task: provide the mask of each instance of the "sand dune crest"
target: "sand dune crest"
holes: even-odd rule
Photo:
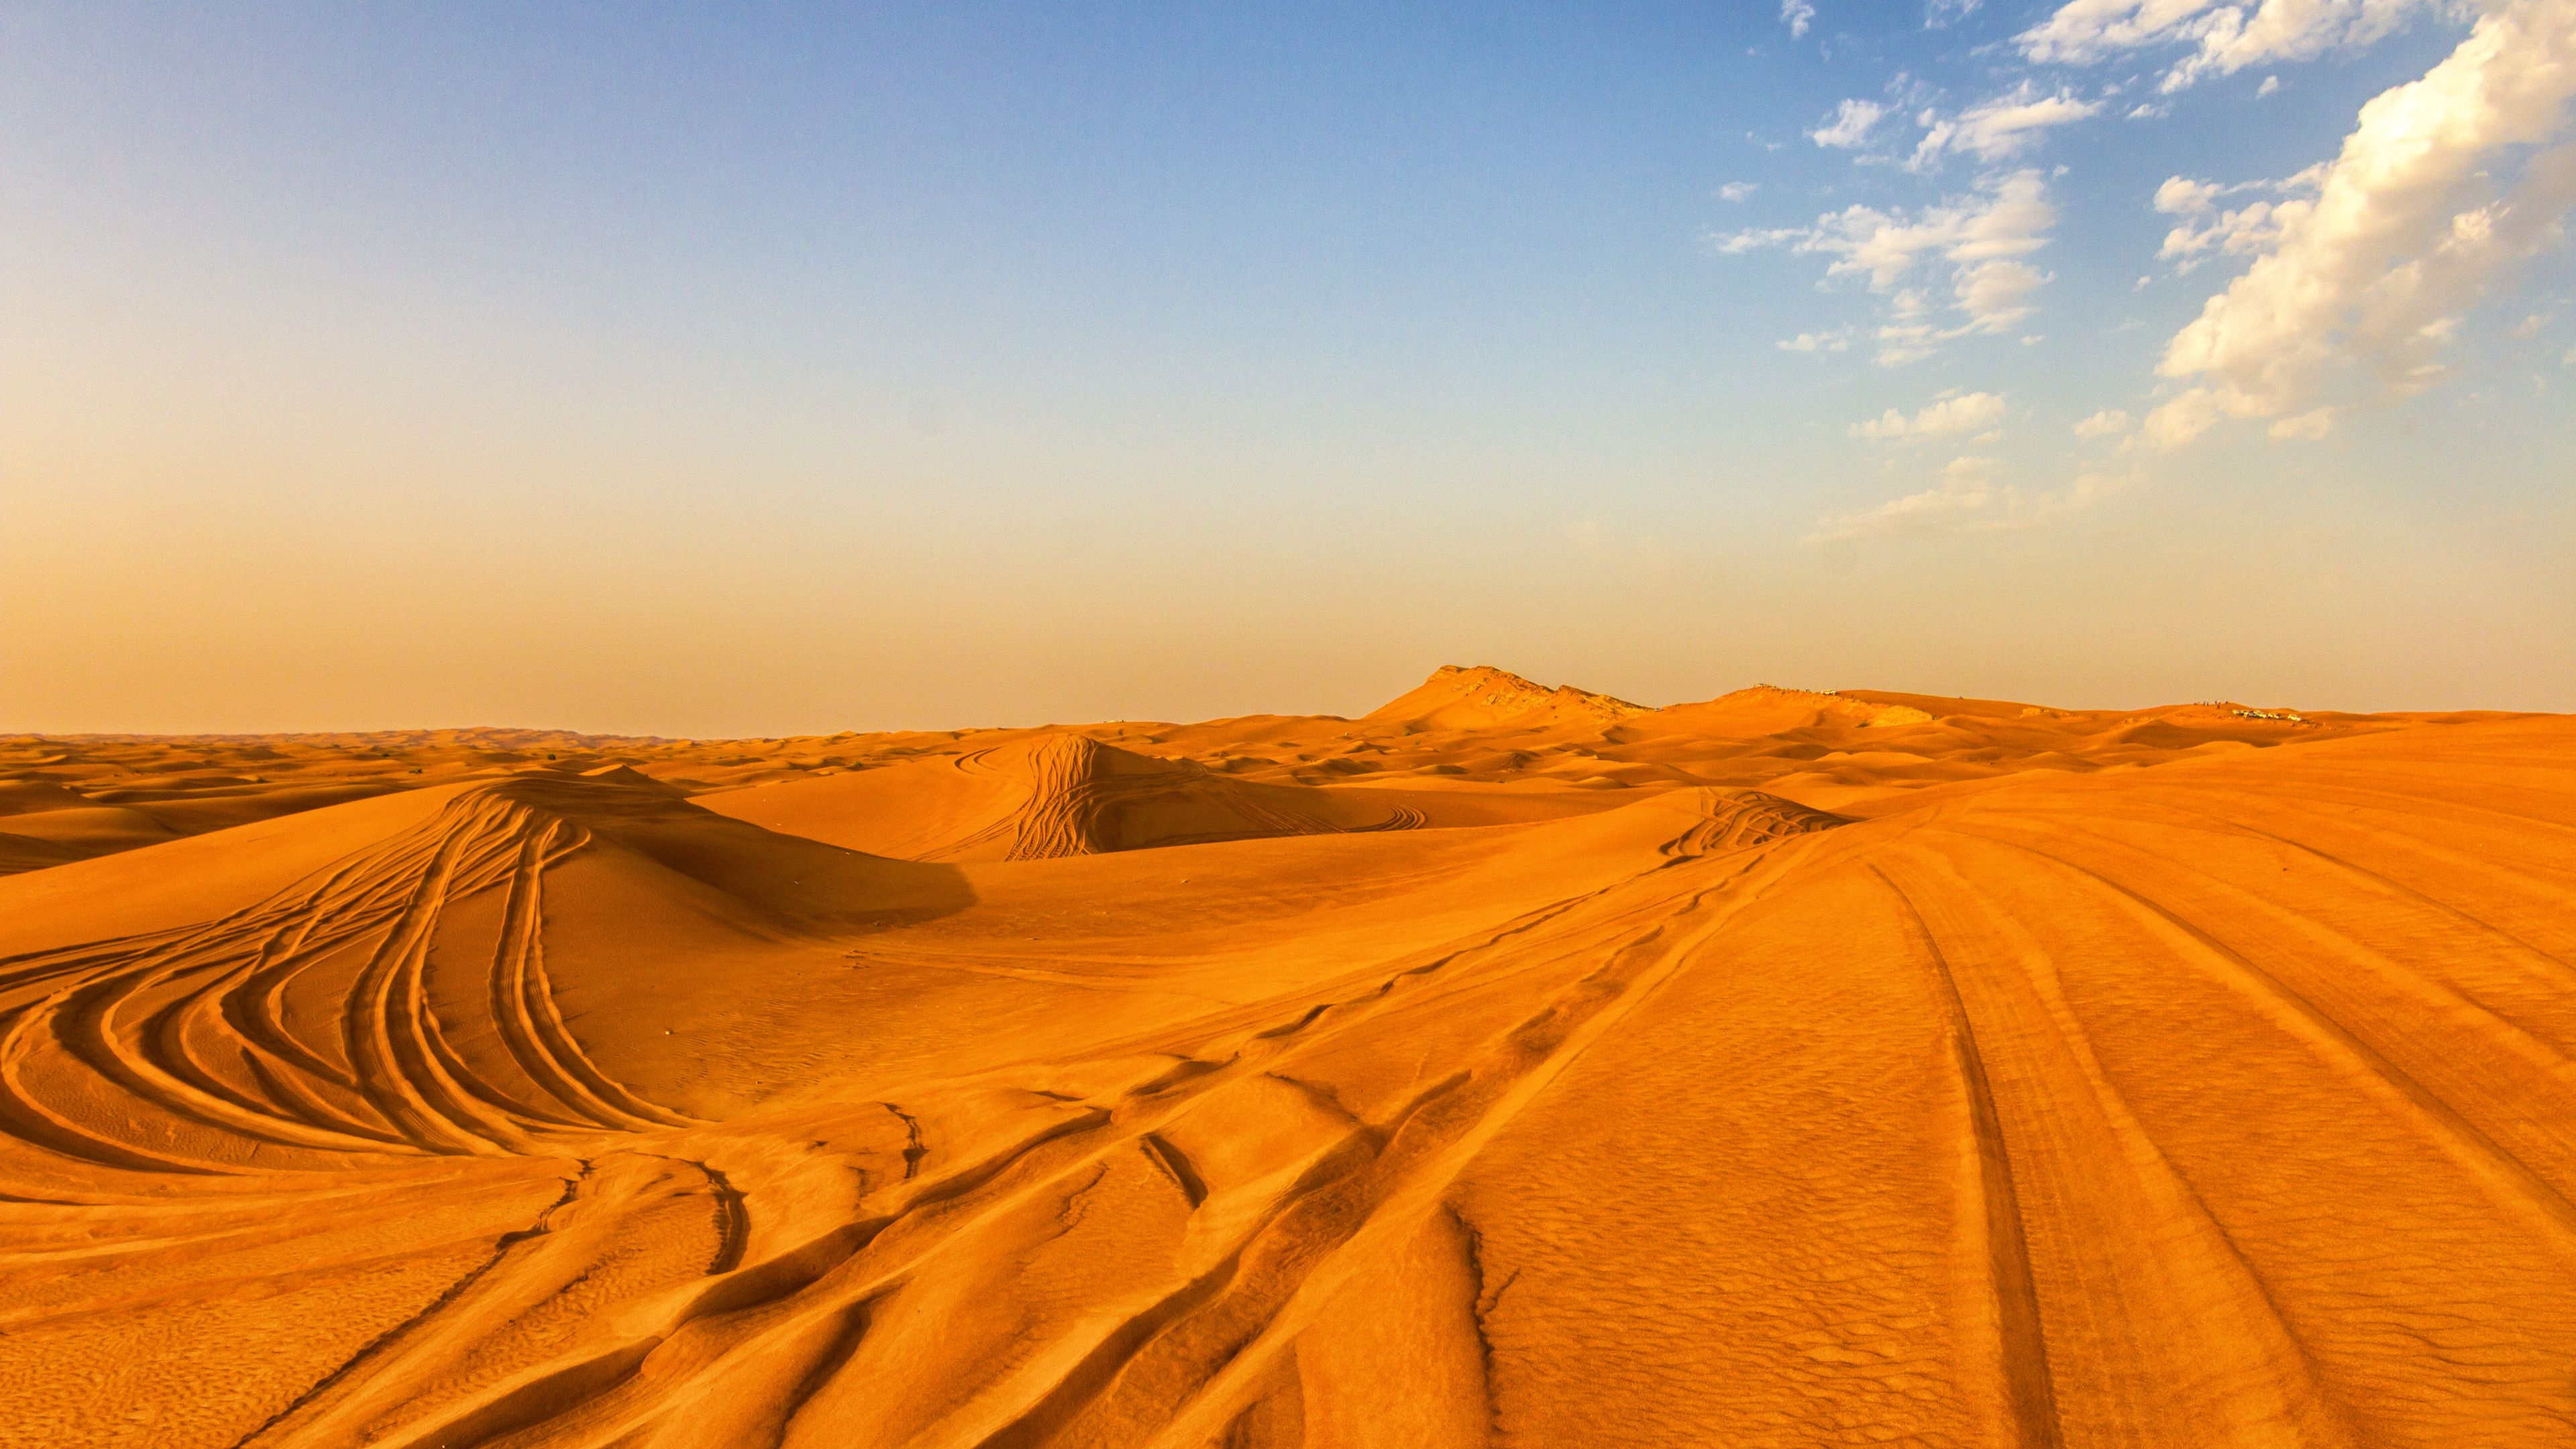
[[[2576,1421],[2576,908],[2576,725],[2558,717],[2349,717],[2213,704],[2124,712],[1764,688],[1656,711],[1453,669],[1380,714],[704,743],[422,731],[416,740],[24,742],[0,802],[35,816],[117,807],[100,797],[365,787],[364,795],[23,868],[0,891],[0,1443],[162,1446],[1171,1446],[1701,1444],[2551,1445]]]
[[[1646,707],[1571,686],[1543,687],[1512,673],[1486,666],[1443,666],[1420,686],[1373,711],[1365,718],[1416,723],[1447,728],[1475,729],[1505,724],[1526,726],[1610,722],[1644,711]]]
[[[1303,787],[1257,784],[1226,778],[1192,761],[1147,757],[1072,732],[1046,731],[957,756],[896,765],[879,770],[703,797],[709,809],[793,833],[906,859],[945,861],[1037,860],[1212,841],[1409,827],[1423,822],[1420,813],[1400,804],[1329,795]]]

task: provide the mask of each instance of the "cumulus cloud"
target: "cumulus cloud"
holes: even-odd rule
[[[1997,481],[1998,463],[1984,456],[1961,456],[1946,464],[1934,486],[1867,509],[1823,518],[1805,540],[1812,545],[1872,538],[1974,534],[2033,528],[2096,503],[2134,486],[2138,475],[2082,474],[2062,489],[2029,495]]]
[[[1906,440],[1954,436],[1988,430],[2005,419],[2006,402],[2000,395],[1979,391],[1955,395],[1935,401],[1909,417],[1896,409],[1889,409],[1876,419],[1850,426],[1852,437],[1870,440]]]
[[[2147,417],[2141,433],[2153,446],[2181,446],[2227,417],[2275,420],[2275,436],[2320,437],[2335,419],[2327,394],[2357,376],[2380,392],[2418,391],[2443,375],[2439,357],[2462,315],[2505,267],[2563,239],[2562,218],[2576,199],[2576,145],[2559,144],[2509,166],[2523,148],[2545,145],[2563,135],[2576,85],[2576,5],[2564,0],[2504,0],[2478,19],[2467,38],[2421,79],[2387,90],[2366,105],[2337,158],[2317,173],[2314,196],[2274,204],[2257,229],[2261,251],[2249,268],[2170,341],[2158,372],[2190,386]]]
[[[1891,366],[1929,355],[1941,343],[1967,334],[2007,332],[2033,311],[2028,298],[2050,277],[2026,259],[2046,245],[2057,215],[2039,170],[2026,169],[1981,179],[1975,192],[1909,213],[1858,205],[1819,217],[1813,226],[1748,230],[1710,239],[1717,252],[1736,254],[1769,247],[1829,256],[1828,278],[1853,278],[1889,300],[1878,360]],[[1951,308],[1961,320],[1947,326],[1936,323],[1936,303],[1915,281],[1923,272],[1947,268]]]
[[[1918,169],[1938,159],[1946,151],[1958,151],[1989,162],[2016,157],[2043,138],[2048,130],[2092,117],[2102,110],[2102,102],[2081,100],[2066,89],[2044,95],[2025,80],[2012,92],[1979,103],[1952,119],[1926,109],[1917,122],[1927,128],[1910,162]]]
[[[1830,332],[1802,333],[1776,344],[1780,350],[1802,353],[1840,352],[1848,349],[1851,334],[1849,329],[1838,329]]]
[[[1802,38],[1807,32],[1816,13],[1812,0],[1783,0],[1780,13],[1781,19],[1788,27],[1793,38]]]
[[[2216,255],[2250,256],[2275,246],[2284,236],[2287,225],[2313,208],[2309,197],[2321,185],[2326,168],[2321,163],[2280,182],[2258,182],[2224,186],[2175,175],[2158,187],[2153,203],[2157,211],[2182,219],[2163,241],[2158,258],[2176,263],[2176,274],[2187,274]],[[2268,196],[2241,207],[2221,209],[2219,199],[2251,192]]]
[[[2213,183],[2197,181],[2177,175],[2168,178],[2158,189],[2153,199],[2154,208],[2162,213],[2174,215],[2195,215],[2210,210],[2217,198],[2230,190]]]
[[[1741,202],[1753,195],[1758,188],[1758,183],[1740,182],[1731,182],[1719,187],[1717,193],[1720,199],[1729,202]]]
[[[2125,409],[2102,409],[2073,424],[2073,431],[2079,438],[2094,439],[2122,434],[2128,430],[2130,419]]]
[[[1971,318],[1970,330],[1997,332],[2005,330],[2031,313],[2026,299],[2049,279],[2047,274],[2024,262],[1993,259],[1963,271],[1955,289],[1960,309]]]
[[[1822,126],[1807,133],[1818,147],[1846,149],[1859,147],[1886,112],[1886,108],[1879,103],[1860,99],[1846,99],[1840,103],[1834,118]]]
[[[2162,89],[2176,91],[2209,74],[2231,74],[2248,66],[2281,60],[2300,60],[2370,45],[2418,13],[2444,8],[2448,0],[2260,0],[2260,4],[2213,0],[2069,0],[2044,21],[2014,39],[2025,58],[2038,63],[2091,64],[2137,50],[2183,48],[2188,52],[2163,76]]]

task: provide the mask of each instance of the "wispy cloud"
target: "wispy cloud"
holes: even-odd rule
[[[1943,467],[1936,485],[1863,510],[1822,518],[1804,541],[1819,544],[1886,538],[1983,534],[2034,528],[2090,506],[2137,485],[2138,474],[2083,473],[2062,489],[2032,494],[1998,482],[1999,464],[1992,457],[1960,456]]]
[[[1759,189],[1758,183],[1742,182],[1731,182],[1718,187],[1717,194],[1720,199],[1732,203],[1739,203],[1748,199]]]
[[[1851,329],[1846,328],[1827,332],[1801,333],[1792,338],[1778,342],[1776,346],[1781,350],[1800,353],[1839,352],[1847,350],[1851,339]]]
[[[2076,436],[2088,440],[2120,435],[2129,429],[2130,415],[2123,409],[2102,409],[2075,423],[2072,429]]]
[[[1919,168],[1931,164],[1945,152],[1956,151],[1990,162],[2017,156],[2039,142],[2050,129],[2084,120],[2102,112],[2102,102],[2082,100],[2066,89],[2044,95],[2025,80],[2013,91],[1975,105],[1955,117],[1946,118],[1929,109],[1920,114],[1917,122],[1927,128],[1909,163]]]
[[[1990,458],[1964,455],[1944,466],[1939,484],[1922,491],[1892,499],[1871,509],[1824,517],[1806,540],[1811,543],[1839,542],[1875,537],[1991,530],[2009,511],[2008,492],[1995,484],[1996,463]]]
[[[1737,254],[1770,247],[1829,256],[1828,278],[1854,278],[1888,299],[1879,360],[1892,365],[1928,356],[1939,344],[1969,333],[2004,333],[2031,313],[2030,296],[2050,278],[2025,259],[2045,246],[2057,216],[2040,171],[2025,169],[1980,180],[1975,191],[1911,213],[1858,206],[1819,217],[1813,226],[1747,230],[1711,239],[1720,253]],[[1923,271],[1944,265],[1950,277],[1950,307],[1961,321],[1940,326],[1932,297],[1913,281]]]
[[[1793,38],[1801,38],[1807,33],[1815,14],[1815,7],[1811,0],[1783,0],[1780,12],[1781,19],[1788,27]]]
[[[1841,102],[1833,118],[1807,133],[1818,147],[1850,149],[1861,145],[1886,112],[1886,107],[1879,103],[1862,99],[1846,99]]]
[[[1979,390],[1940,399],[1907,416],[1895,408],[1887,409],[1879,418],[1850,426],[1850,436],[1871,441],[1930,439],[1987,431],[2003,421],[2007,410],[2004,397]]]

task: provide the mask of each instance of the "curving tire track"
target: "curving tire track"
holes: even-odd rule
[[[624,1086],[564,1019],[546,970],[547,873],[596,842],[565,785],[469,789],[430,820],[218,922],[0,961],[1,1244],[67,1271],[164,1272],[174,1287],[0,1309],[0,1344],[219,1294],[183,1265],[220,1256],[236,1286],[292,1279],[285,1214],[342,1225],[349,1282],[423,1263],[324,1363],[184,1444],[710,1449],[738,1444],[1282,1449],[1394,1438],[1409,1444],[2540,1445],[2575,1436],[2576,982],[2549,912],[2576,836],[2496,801],[2429,807],[2439,838],[2393,839],[2405,782],[2356,783],[2327,764],[2059,782],[1858,824],[1755,791],[1675,791],[1667,835],[1611,885],[1529,898],[1437,947],[1350,956],[1325,985],[983,1077],[709,1123]],[[1127,787],[1075,744],[1037,749],[1031,806],[1009,815],[1015,859],[1094,852]],[[498,924],[468,1011],[430,990],[433,945],[465,900]],[[408,1234],[435,1217],[480,1224],[430,1257]],[[2519,852],[2484,878],[2480,839]]]
[[[125,1168],[211,1172],[266,1170],[241,1150],[246,1143],[294,1150],[276,1166],[326,1166],[330,1155],[523,1153],[602,1132],[687,1125],[688,1119],[644,1101],[603,1074],[572,1039],[546,985],[538,929],[543,872],[587,844],[587,832],[506,783],[462,793],[430,820],[251,907],[199,928],[0,960],[6,1028],[0,1035],[0,1113],[29,1141],[71,1158]],[[491,965],[489,1022],[538,1090],[511,1092],[479,1073],[450,1042],[455,1030],[429,1006],[424,979],[430,942],[448,905],[496,888],[508,890],[510,926]],[[286,998],[303,980],[357,961],[330,1031],[290,1024]]]

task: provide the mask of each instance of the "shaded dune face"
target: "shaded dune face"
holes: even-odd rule
[[[2153,720],[2181,751],[2143,769],[2031,768],[1834,810],[1740,783],[1568,791],[1551,779],[1398,789],[1261,782],[1055,730],[698,795],[632,768],[562,768],[466,779],[32,869],[1,882],[0,1444],[716,1448],[720,1446],[2560,1445],[2576,1425],[2576,725],[2561,719],[2404,720],[2202,750],[2240,716]],[[2059,725],[2023,707],[1777,691],[1589,723],[1513,749],[1598,749],[1611,728],[1676,751],[1694,726],[1804,751],[1825,731],[1889,732],[1888,770]],[[2090,718],[2063,727],[2121,752],[2164,747]]]
[[[995,747],[853,775],[766,787],[709,797],[707,804],[722,813],[858,848],[922,861],[1034,860],[1214,841],[1417,827],[1427,822],[1423,812],[1398,802],[1339,796],[1306,787],[1251,784],[1222,777],[1193,762],[1143,756],[1075,733],[1050,731]]]

